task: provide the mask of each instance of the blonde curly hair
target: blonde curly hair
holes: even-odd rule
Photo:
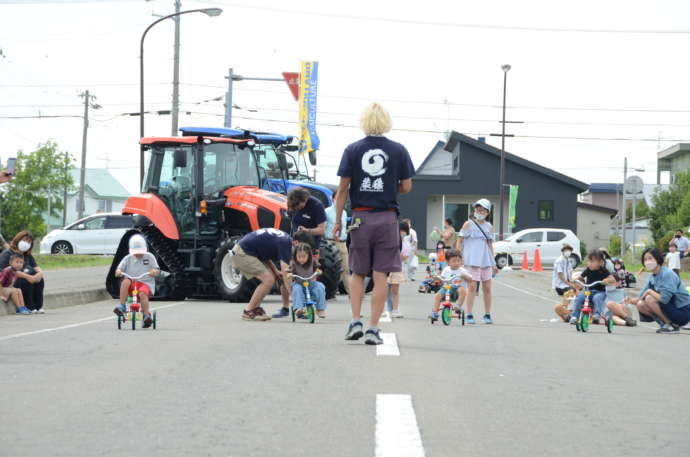
[[[386,109],[382,105],[377,102],[374,102],[365,108],[360,118],[360,125],[363,131],[367,135],[382,135],[390,131],[392,127],[392,120],[390,115]]]

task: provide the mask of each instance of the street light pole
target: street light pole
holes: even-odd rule
[[[179,114],[179,86],[180,46],[180,17],[179,16],[172,17],[175,22],[174,43],[174,58],[173,81],[172,107],[171,112],[172,125],[171,128],[171,136],[177,135]],[[181,9],[181,0],[175,0],[175,13],[179,14]]]
[[[505,167],[505,136],[506,114],[506,98],[507,78],[507,74],[511,67],[510,65],[505,64],[501,67],[504,73],[503,95],[502,116],[502,125],[500,167],[499,199],[499,239],[503,240],[504,234],[504,201]]]
[[[200,12],[212,17],[218,16],[222,13],[222,9],[218,8],[205,8],[203,9],[196,9],[177,12],[160,18],[150,24],[143,33],[140,42],[140,114],[140,138],[144,138],[144,41],[147,34],[152,27],[161,22],[167,19],[179,16],[185,14]],[[144,148],[141,144],[140,151],[140,186],[143,186],[144,168]]]
[[[228,81],[228,88],[225,101],[225,112],[224,125],[227,129],[232,127],[233,90],[233,82],[236,81],[250,80],[257,81],[268,81],[285,82],[284,78],[251,77],[247,77],[237,74],[235,74],[233,68],[229,68],[227,77]]]

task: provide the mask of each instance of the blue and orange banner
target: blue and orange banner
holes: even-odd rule
[[[299,100],[300,147],[299,152],[301,154],[308,153],[319,149],[320,143],[316,130],[317,97],[318,79],[318,61],[301,61]]]

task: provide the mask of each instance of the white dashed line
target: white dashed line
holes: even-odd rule
[[[15,334],[0,337],[0,341],[3,341],[17,338],[62,330],[84,326],[106,321],[116,319],[115,315],[107,317],[75,323],[52,328],[49,328]],[[183,301],[171,304],[165,305],[153,308],[150,310],[157,310],[174,307],[184,303]]]
[[[375,457],[424,457],[425,453],[410,395],[390,394],[378,394],[376,400]]]
[[[376,346],[377,356],[399,356],[400,354],[395,333],[379,333],[384,343]]]

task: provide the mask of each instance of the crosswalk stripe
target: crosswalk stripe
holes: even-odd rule
[[[425,453],[412,402],[411,395],[401,394],[378,394],[376,400],[375,457],[424,457]]]
[[[379,333],[384,343],[376,346],[377,350],[377,356],[399,356],[400,354],[395,333]]]

